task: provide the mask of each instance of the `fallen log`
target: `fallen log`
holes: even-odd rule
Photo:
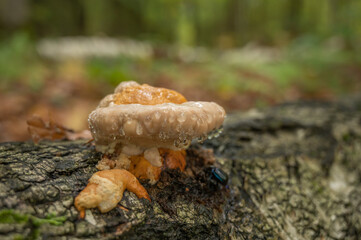
[[[219,138],[208,140],[202,145],[193,144],[188,152],[186,173],[166,169],[157,184],[152,185],[142,181],[153,202],[138,198],[132,193],[126,192],[118,207],[102,215],[97,209],[87,210],[85,220],[80,219],[73,203],[75,197],[86,185],[89,178],[96,170],[95,166],[101,156],[92,146],[83,141],[61,141],[33,143],[29,142],[0,143],[0,239],[24,238],[29,239],[165,239],[169,238],[176,239],[361,239],[361,96],[346,100],[332,103],[318,102],[302,102],[285,104],[261,111],[255,110],[230,115],[224,125],[224,130]],[[216,161],[215,166],[226,172],[229,177],[228,185],[224,186],[214,181],[208,162],[211,156],[207,149],[213,149]]]

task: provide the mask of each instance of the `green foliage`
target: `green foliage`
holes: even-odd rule
[[[91,80],[95,81],[99,81],[106,82],[111,85],[115,86],[121,82],[126,80],[133,79],[133,72],[134,72],[133,68],[135,65],[132,60],[120,58],[121,59],[114,60],[94,59],[90,60],[87,64],[87,70],[88,76]]]
[[[203,67],[207,70],[209,74],[207,75],[209,76],[207,80],[209,88],[217,92],[230,93],[242,92],[244,89],[244,85],[242,85],[242,82],[235,68],[231,66],[216,64],[218,63],[214,62]]]
[[[8,87],[14,84],[19,81],[25,81],[26,86],[31,90],[36,91],[40,89],[43,84],[43,80],[44,70],[37,60],[33,46],[33,44],[28,35],[24,33],[18,33],[11,38],[0,42],[0,89]]]
[[[7,79],[11,78],[15,78],[19,76],[19,67],[20,69],[28,63],[27,61],[30,55],[30,44],[29,37],[23,33],[19,33],[12,38],[8,40],[2,41],[0,44],[0,67],[1,77]]]
[[[222,39],[227,38],[228,46],[239,46],[245,43],[256,41],[264,44],[283,45],[291,40],[307,34],[323,39],[337,35],[345,39],[348,45],[354,48],[360,48],[358,43],[361,32],[361,2],[355,0],[351,1],[309,0],[278,0],[274,1],[266,0],[216,0],[212,1],[202,0],[157,0],[147,1],[135,0],[131,1],[123,0],[77,0],[66,2],[59,0],[39,0],[30,2],[30,15],[25,23],[18,27],[19,30],[34,34],[38,37],[47,36],[82,35],[95,35],[104,34],[114,36],[125,36],[133,38],[143,38],[147,36],[147,40],[179,43],[183,45],[197,45],[224,46]],[[7,36],[6,28],[0,29],[0,35]]]
[[[340,94],[350,91],[360,77],[361,49],[360,41],[361,29],[361,1],[297,0],[213,0],[154,0],[150,1],[132,0],[76,0],[65,3],[61,0],[30,1],[29,7],[30,15],[12,34],[8,34],[9,26],[0,29],[0,34],[3,38],[0,42],[0,89],[22,86],[33,91],[39,91],[44,87],[46,69],[53,70],[37,57],[32,40],[44,37],[76,35],[91,35],[122,36],[141,39],[157,43],[175,43],[182,46],[203,45],[221,49],[239,48],[250,42],[255,46],[270,46],[280,53],[280,57],[257,63],[251,61],[233,65],[218,59],[216,53],[203,63],[195,62],[188,63],[173,61],[176,58],[163,56],[143,61],[128,58],[108,59],[92,59],[86,62],[84,79],[89,79],[103,86],[114,86],[125,80],[134,80],[151,83],[153,82],[172,81],[192,87],[202,86],[207,90],[223,93],[238,94],[249,92],[268,96],[272,95],[281,96],[291,88],[302,95],[314,95],[323,90],[330,91],[334,94]]]
[[[247,62],[247,53],[252,60],[254,53],[246,51],[240,53],[245,61],[238,63],[232,63],[218,59],[215,55],[210,54],[209,59],[201,63],[181,63],[168,59],[152,59],[144,61],[122,58],[110,60],[94,59],[88,62],[87,67],[88,76],[94,81],[105,82],[113,86],[122,81],[132,79],[142,82],[151,83],[160,79],[176,82],[181,85],[195,88],[200,87],[206,90],[210,90],[223,95],[234,95],[246,93],[253,93],[281,100],[287,91],[294,89],[302,96],[316,96],[324,91],[334,95],[339,95],[351,91],[357,80],[357,76],[353,79],[344,78],[344,68],[358,63],[352,52],[344,48],[344,42],[336,37],[323,41],[310,35],[297,39],[286,47],[273,48],[279,53],[275,59],[270,58],[262,49],[255,48],[259,60]],[[260,98],[258,105],[265,105],[265,101]],[[265,54],[264,61],[262,54]]]
[[[259,66],[259,67],[258,71],[262,72],[264,74],[268,77],[274,80],[278,87],[284,89],[288,87],[294,83],[300,76],[302,74],[302,70],[300,66],[294,63],[295,62],[288,61],[288,59],[283,60],[275,62]]]

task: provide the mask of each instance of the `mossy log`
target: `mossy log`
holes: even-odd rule
[[[126,192],[118,208],[102,215],[97,209],[88,210],[84,220],[79,219],[73,204],[74,197],[85,187],[89,178],[96,170],[95,165],[101,156],[89,145],[82,141],[65,141],[33,143],[29,142],[0,143],[0,239],[24,238],[63,239],[260,239],[361,239],[361,98],[354,98],[345,101],[330,103],[309,102],[286,104],[262,111],[254,110],[229,116],[224,126],[224,131],[219,138],[208,140],[202,145],[194,144],[188,151],[188,166],[185,174],[172,170],[163,171],[160,182],[153,186],[143,182],[153,201],[138,199],[134,194]],[[202,149],[213,149],[217,161],[215,165],[229,174],[228,186],[214,185],[203,164],[209,157]]]

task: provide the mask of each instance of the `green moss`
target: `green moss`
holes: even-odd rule
[[[6,223],[10,224],[15,223],[26,223],[30,221],[34,224],[34,225],[39,226],[45,223],[49,223],[49,224],[58,226],[62,224],[62,223],[66,221],[66,217],[64,216],[58,216],[58,217],[54,214],[50,214],[45,218],[44,219],[36,217],[31,215],[25,214],[21,214],[11,209],[5,209],[0,211],[0,223]]]
[[[27,215],[23,215],[15,212],[14,210],[10,209],[5,209],[0,211],[0,223],[2,224],[6,223],[10,224],[17,223],[24,223],[28,222],[29,218],[29,216]]]
[[[14,240],[21,240],[25,239],[22,235],[18,234],[20,235],[16,235],[14,238]]]
[[[50,214],[44,218],[40,218],[27,214],[22,214],[15,211],[11,209],[5,209],[0,211],[0,224],[29,224],[32,230],[29,237],[28,235],[26,238],[33,239],[38,239],[38,238],[40,234],[40,226],[47,223],[53,225],[58,226],[63,224],[66,220],[66,216],[57,216],[54,214]],[[23,239],[24,237],[20,235],[18,239]]]
[[[44,219],[39,218],[35,217],[32,217],[32,223],[33,221],[34,225],[41,226],[43,224],[48,223],[52,225],[58,226],[63,224],[66,220],[66,216],[57,216],[54,214],[50,214]]]

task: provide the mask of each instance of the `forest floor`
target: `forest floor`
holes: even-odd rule
[[[107,94],[121,81],[132,80],[156,86],[170,88],[180,92],[189,100],[216,101],[229,112],[256,107],[260,108],[286,101],[305,99],[333,100],[341,96],[356,92],[361,89],[361,61],[356,53],[347,50],[338,39],[331,39],[321,45],[307,39],[283,48],[275,48],[263,47],[251,44],[239,49],[226,49],[220,50],[201,48],[176,48],[172,46],[157,46],[130,40],[116,42],[121,46],[117,56],[106,56],[88,49],[86,39],[67,39],[62,42],[50,41],[50,47],[44,49],[44,42],[34,43],[25,35],[19,34],[10,39],[0,43],[0,117],[0,142],[9,141],[21,141],[29,139],[26,120],[34,114],[50,119],[74,130],[82,130],[87,128],[87,117],[90,111],[96,107],[99,100]],[[67,56],[65,50],[70,46],[75,49],[72,53],[90,52],[99,57],[89,56]],[[96,49],[107,49],[109,39],[96,39],[104,48],[98,46]]]

